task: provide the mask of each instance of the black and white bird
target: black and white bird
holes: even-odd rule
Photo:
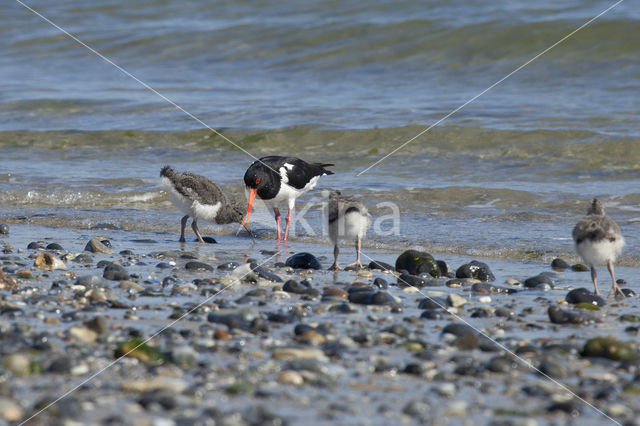
[[[297,198],[315,187],[319,178],[334,173],[324,168],[333,164],[308,163],[298,158],[279,156],[267,156],[255,161],[247,170],[244,176],[244,180],[248,193],[248,204],[246,218],[248,223],[256,195],[265,202],[273,209],[275,216],[278,241],[286,241],[295,204]],[[280,205],[287,205],[288,211],[284,235],[282,240],[280,229],[281,215],[279,209]]]
[[[165,166],[161,170],[160,174],[163,183],[169,190],[173,202],[185,215],[181,220],[181,228],[180,243],[185,241],[184,234],[187,221],[189,217],[193,218],[191,226],[200,243],[205,243],[198,229],[197,220],[201,219],[218,224],[241,223],[251,235],[251,231],[243,219],[243,210],[240,205],[229,201],[218,185],[207,178],[190,172],[178,173],[169,166]]]
[[[609,217],[605,215],[605,211],[601,202],[597,199],[593,199],[586,216],[580,219],[574,228],[572,234],[575,244],[576,251],[580,256],[591,268],[591,276],[596,294],[600,295],[597,285],[597,276],[595,266],[606,264],[610,273],[612,281],[612,288],[608,296],[614,291],[616,296],[626,297],[616,283],[613,264],[618,256],[621,252],[625,242],[618,225]]]
[[[342,195],[340,191],[331,191],[325,214],[328,224],[328,231],[331,242],[334,244],[334,264],[328,269],[333,270],[341,270],[338,264],[339,244],[342,240],[355,241],[356,255],[356,262],[346,267],[349,268],[361,269],[360,257],[361,243],[370,224],[370,216],[364,204],[352,197]]]

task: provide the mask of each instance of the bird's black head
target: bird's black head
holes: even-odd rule
[[[267,184],[266,179],[266,174],[262,172],[261,168],[250,167],[246,172],[244,176],[244,181],[246,186],[251,189],[257,189]]]

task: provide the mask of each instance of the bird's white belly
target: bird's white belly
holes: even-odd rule
[[[209,205],[201,204],[200,202],[192,200],[175,190],[175,189],[166,178],[163,178],[163,182],[166,179],[165,185],[168,187],[170,195],[174,204],[183,214],[188,215],[194,218],[208,221],[215,222],[215,218],[222,205],[220,201],[213,205]]]
[[[359,236],[362,240],[366,234],[366,231],[370,223],[369,216],[356,211],[348,213],[329,224],[329,237],[334,244],[337,242],[344,240],[354,240]]]
[[[619,254],[620,254],[624,245],[624,239],[621,237],[612,242],[608,240],[604,240],[597,242],[593,242],[589,240],[585,240],[576,246],[577,253],[582,257],[584,261],[590,265],[602,265],[610,261],[614,262]]]

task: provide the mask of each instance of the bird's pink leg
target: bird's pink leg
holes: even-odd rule
[[[277,236],[277,241],[281,241],[281,234],[280,227],[281,219],[281,215],[278,208],[274,206],[273,210],[274,210],[276,224]],[[286,232],[285,234],[285,240],[286,238]]]
[[[286,241],[288,236],[288,232],[289,230],[290,224],[292,217],[292,209],[290,208],[287,215],[285,219],[286,223],[284,237],[283,241]]]

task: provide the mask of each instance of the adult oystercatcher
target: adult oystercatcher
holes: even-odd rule
[[[187,221],[190,216],[193,218],[191,226],[200,243],[205,243],[198,229],[197,220],[201,219],[218,224],[239,223],[243,225],[252,236],[251,231],[243,219],[243,210],[240,205],[229,201],[218,185],[207,178],[190,172],[178,173],[169,166],[164,166],[160,173],[164,185],[168,187],[173,202],[185,215],[181,220],[181,230],[180,243],[185,241],[184,234]]]
[[[320,176],[334,174],[325,168],[334,164],[308,163],[298,158],[279,156],[267,156],[255,161],[247,170],[244,176],[244,181],[249,193],[248,205],[246,217],[248,223],[256,195],[270,206],[274,210],[277,232],[277,241],[281,240],[280,226],[281,216],[278,205],[285,202],[289,209],[286,218],[286,223],[283,241],[287,240],[288,233],[296,198],[314,188]]]
[[[338,264],[339,242],[343,240],[355,240],[356,256],[356,262],[346,267],[348,268],[353,267],[356,269],[361,269],[360,257],[361,241],[364,237],[370,224],[370,216],[364,204],[352,197],[342,195],[340,191],[331,191],[325,214],[327,218],[329,235],[330,239],[334,245],[334,264],[328,269],[333,270],[340,270],[341,268]]]
[[[616,295],[625,296],[618,286],[615,279],[613,263],[621,252],[624,243],[624,239],[618,226],[611,218],[605,215],[605,211],[601,202],[597,199],[593,199],[586,216],[579,220],[573,230],[572,234],[575,244],[576,251],[591,268],[591,276],[596,294],[600,295],[597,286],[597,277],[595,266],[598,265],[606,264],[610,273],[612,281],[612,288],[608,296],[614,291]]]

